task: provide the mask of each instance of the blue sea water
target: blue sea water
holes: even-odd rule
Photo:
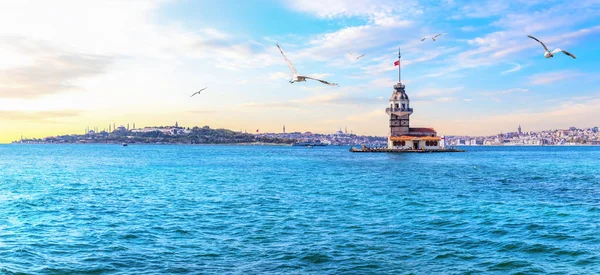
[[[422,154],[350,153],[347,147],[201,146],[103,145],[0,145],[0,273],[13,274],[199,274],[440,274],[484,273],[511,274],[591,274],[600,272],[600,147],[469,147],[467,153]]]

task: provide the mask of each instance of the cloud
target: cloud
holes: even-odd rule
[[[54,122],[58,119],[74,117],[81,115],[83,111],[75,110],[50,110],[33,112],[13,110],[0,110],[0,119],[4,120],[17,121],[33,121],[40,122],[38,121]]]
[[[505,60],[510,57],[515,58],[519,55],[532,55],[536,51],[542,54],[541,46],[536,42],[527,38],[528,33],[541,39],[548,45],[560,42],[560,46],[564,47],[575,42],[575,40],[600,30],[600,25],[572,30],[575,26],[597,16],[598,8],[581,5],[558,5],[542,6],[542,2],[537,3],[513,1],[500,2],[496,1],[488,1],[474,5],[466,5],[462,11],[464,16],[481,18],[488,17],[499,17],[489,25],[495,29],[495,31],[467,40],[468,48],[460,53],[452,60],[454,71],[471,68],[497,65],[499,60]],[[528,50],[533,53],[524,54]]]
[[[455,101],[461,99],[458,97],[453,95],[464,90],[464,87],[460,86],[459,87],[443,88],[431,87],[427,87],[418,91],[410,96],[412,106],[419,105],[429,104],[439,102],[450,102]]]
[[[6,37],[0,37],[0,45],[16,50],[16,54],[20,54],[29,56],[29,63],[18,66],[0,69],[0,98],[31,98],[70,91],[80,91],[84,89],[73,83],[80,79],[105,73],[115,57],[68,52],[43,42],[19,37]]]
[[[296,55],[300,58],[304,58],[308,57],[317,60],[325,61],[330,60],[334,56],[341,52],[357,52],[355,51],[365,52],[370,49],[396,41],[395,34],[400,29],[411,26],[412,22],[408,20],[401,20],[393,23],[387,21],[385,24],[377,23],[370,23],[366,25],[358,26],[346,27],[334,32],[320,34],[310,40],[307,48]],[[347,64],[346,58],[340,58],[340,64]],[[360,59],[364,62],[365,58]]]
[[[291,75],[290,73],[278,72],[274,72],[276,73],[271,73],[269,77],[270,80],[280,80],[284,79],[289,80],[291,79]]]
[[[338,30],[319,34],[307,37],[309,42],[297,53],[291,53],[292,59],[297,61],[306,58],[327,62],[335,66],[342,67],[348,66],[348,56],[338,56],[340,52],[360,52],[367,55],[361,59],[361,63],[368,63],[368,59],[374,54],[373,50],[377,51],[380,46],[398,42],[398,32],[414,25],[414,20],[423,14],[422,9],[417,1],[410,0],[406,1],[362,0],[353,1],[333,0],[325,0],[317,5],[311,0],[286,1],[287,6],[296,11],[307,13],[322,19],[347,18],[357,19],[358,23],[354,25],[344,27]],[[414,37],[419,34],[410,32]]]
[[[467,32],[472,32],[477,30],[478,28],[479,27],[469,26],[465,26],[458,29],[462,30],[460,31]]]
[[[531,85],[542,85],[549,84],[578,76],[581,76],[585,74],[571,71],[555,71],[557,72],[540,73],[532,75],[529,79]]]
[[[327,77],[332,75],[333,74],[325,73],[317,73],[313,74],[308,75],[313,78],[321,79],[322,80]]]
[[[392,78],[378,78],[370,81],[369,87],[377,88],[381,87],[392,88],[397,82]],[[404,82],[403,82],[404,85],[409,84]]]
[[[338,93],[311,96],[306,98],[277,102],[251,102],[242,104],[238,107],[247,108],[290,108],[294,109],[303,107],[314,106],[346,105],[351,105],[360,106],[379,103],[384,101],[384,99],[379,97],[359,97],[340,92]]]
[[[444,95],[450,95],[464,90],[464,87],[460,86],[457,87],[445,88],[428,87],[417,92],[412,96],[412,98],[417,99],[430,99],[435,96]]]
[[[439,98],[434,98],[433,100],[436,102],[448,102],[453,101],[456,99],[452,97],[441,97]]]
[[[0,35],[17,36],[25,35],[30,38],[51,43],[66,51],[92,55],[115,56],[126,58],[161,59],[170,61],[180,59],[201,59],[216,67],[236,71],[251,68],[260,68],[269,66],[280,60],[273,45],[261,43],[243,36],[235,35],[210,27],[203,27],[191,29],[185,28],[181,21],[156,22],[156,15],[167,1],[159,0],[137,1],[108,1],[90,2],[71,0],[57,0],[52,3],[41,1],[36,1],[36,9],[32,9],[27,3],[0,4]],[[37,20],[23,20],[22,13]],[[82,22],[76,25],[72,22]]]
[[[517,63],[512,63],[516,66],[508,70],[501,72],[501,74],[506,74],[519,71],[523,68],[522,67],[521,65]]]
[[[519,88],[513,88],[511,89],[503,90],[499,91],[487,92],[483,92],[480,94],[491,96],[508,94],[515,93],[522,93],[529,92],[529,89]]]
[[[411,42],[401,45],[402,50],[411,52],[409,56],[403,55],[401,62],[402,68],[430,61],[437,58],[452,54],[460,50],[458,47],[440,47],[433,49],[424,49],[417,46],[420,42],[415,37],[415,42]],[[374,59],[372,59],[378,63],[361,66],[361,68],[366,74],[375,75],[396,70],[399,68],[392,63],[397,60],[388,51],[384,54]]]
[[[429,78],[453,75],[453,73],[464,70],[497,65],[500,60],[505,61],[509,55],[514,56],[527,50],[541,49],[540,43],[524,43],[528,39],[523,33],[523,29],[529,27],[511,23],[510,28],[495,32],[482,36],[467,40],[467,44],[471,49],[464,50],[458,54],[445,60],[448,65],[432,70],[437,72],[421,76],[421,78]],[[561,34],[550,37],[545,40],[546,45],[559,41],[562,41],[561,45],[566,45],[570,43],[574,43],[574,39],[580,38],[598,31],[600,31],[600,26],[595,26],[572,31],[566,31]],[[550,30],[546,25],[539,23],[530,23],[538,25],[530,28],[549,31]],[[551,13],[544,13],[544,15],[534,15],[534,17],[542,18],[548,17],[548,20],[552,21]],[[567,22],[568,20],[557,15],[556,20],[563,20]],[[539,51],[539,57],[542,56],[543,51]],[[512,70],[502,72],[505,74]],[[572,25],[569,22],[564,25]],[[516,71],[518,66],[512,69]],[[526,22],[521,24],[527,24]]]
[[[378,108],[371,111],[362,113],[353,114],[348,116],[344,121],[339,121],[342,122],[366,122],[371,121],[378,118],[381,119],[385,119],[386,115],[386,114],[382,108]]]
[[[292,9],[310,14],[322,18],[351,17],[366,17],[374,21],[395,14],[401,14],[422,13],[422,10],[417,1],[413,0],[404,0],[406,1],[395,0],[391,1],[387,0],[358,0],[354,1],[334,0],[324,0],[316,4],[311,0],[297,0],[284,2]]]
[[[471,5],[465,5],[461,11],[461,15],[464,16],[474,18],[483,18],[487,17],[496,16],[504,13],[509,7],[508,1],[499,1],[490,0],[486,1],[479,1],[475,4]],[[455,16],[459,18],[461,16]]]

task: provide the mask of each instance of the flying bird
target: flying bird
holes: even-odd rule
[[[350,51],[349,53],[350,55],[357,60],[363,57],[365,54],[359,55],[361,56],[357,56],[353,55]]]
[[[550,58],[554,56],[557,53],[561,52],[575,59],[577,57],[571,53],[566,51],[559,48],[557,48],[551,52],[548,49],[545,44],[536,38],[530,35],[528,35],[528,37],[540,43],[543,47],[545,51],[544,56],[546,58]]]
[[[206,87],[192,94],[190,97],[192,97],[197,94],[199,94],[204,90],[208,87]]]
[[[305,79],[310,79],[315,80],[327,85],[334,86],[339,86],[339,85],[335,83],[331,83],[327,81],[310,77],[306,76],[302,76],[298,75],[296,68],[294,67],[292,63],[285,55],[281,48],[278,44],[276,44],[285,60],[292,73],[292,79],[290,79],[289,83],[300,82],[304,82],[307,80]]]
[[[423,41],[428,38],[430,38],[434,41],[436,41],[436,38],[442,35],[448,34],[446,33],[440,33],[434,36],[426,36],[421,39],[421,41]]]

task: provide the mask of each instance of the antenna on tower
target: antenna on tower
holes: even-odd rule
[[[398,63],[399,71],[399,81],[397,82],[401,83],[401,61],[400,63],[401,55],[401,51],[399,46],[398,56],[399,64]]]

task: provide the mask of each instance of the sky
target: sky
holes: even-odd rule
[[[519,124],[526,131],[600,125],[600,19],[600,0],[581,0],[575,5],[566,1],[509,0],[505,1],[331,0],[258,0],[250,1],[126,0],[86,1],[77,0],[25,1],[0,1],[0,144],[24,137],[33,138],[85,132],[86,127],[104,129],[113,124],[124,125],[136,123],[136,127],[166,125],[205,126],[252,132],[281,132],[284,124],[287,131],[330,133],[345,128],[358,134],[387,136],[390,130],[385,110],[398,77],[397,67],[393,65],[401,48],[402,78],[414,109],[411,127],[434,127],[440,135],[489,135],[516,130]],[[291,74],[275,43],[281,46],[300,74],[323,78],[341,86],[333,87],[313,81],[289,84]],[[541,45],[526,36],[534,35],[551,49],[562,48],[576,55],[577,60],[561,54],[545,59]],[[435,41],[420,38],[438,33],[447,33]],[[188,97],[202,87],[209,87],[198,96]],[[349,53],[366,55],[358,60],[353,59]]]

